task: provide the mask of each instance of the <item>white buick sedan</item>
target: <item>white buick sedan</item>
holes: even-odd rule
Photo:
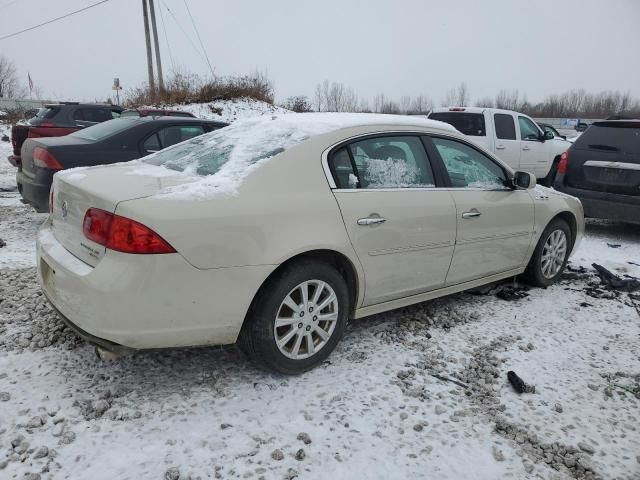
[[[585,229],[579,200],[536,185],[533,175],[514,171],[446,124],[415,117],[356,114],[292,114],[244,121],[133,162],[59,172],[54,176],[50,216],[39,232],[37,245],[39,281],[47,298],[72,328],[97,346],[103,355],[142,349],[239,343],[251,358],[270,369],[289,374],[305,371],[325,360],[341,338],[349,318],[358,318],[446,295],[520,274],[533,285],[547,286],[558,279]]]

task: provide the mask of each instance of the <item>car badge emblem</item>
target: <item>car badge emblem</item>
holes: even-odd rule
[[[65,220],[68,214],[68,205],[66,200],[64,201],[63,202],[61,207],[62,217]]]

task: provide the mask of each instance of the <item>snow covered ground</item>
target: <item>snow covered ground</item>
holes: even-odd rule
[[[265,373],[252,365],[234,348],[187,349],[140,354],[109,363],[96,360],[93,349],[64,327],[41,295],[35,277],[33,247],[35,231],[44,218],[20,203],[15,192],[0,191],[0,237],[8,244],[0,250],[0,478],[185,479],[207,478],[394,479],[603,478],[640,479],[640,395],[632,394],[640,389],[640,298],[601,289],[591,263],[596,262],[623,275],[640,276],[640,228],[592,221],[564,281],[550,288],[525,291],[525,297],[508,302],[492,293],[464,293],[351,323],[345,338],[323,366],[296,378]],[[11,189],[15,171],[6,161],[9,145],[0,142],[0,189]],[[534,393],[517,395],[505,379],[511,369],[536,388]]]

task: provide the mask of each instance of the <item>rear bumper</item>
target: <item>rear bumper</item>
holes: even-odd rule
[[[231,344],[236,341],[252,299],[262,283],[275,267],[270,265],[235,267],[203,270],[193,267],[180,254],[152,255],[132,255],[109,250],[94,268],[75,257],[56,240],[49,219],[40,229],[37,239],[37,259],[38,279],[45,296],[72,329],[91,342],[112,351],[190,346]]]
[[[32,205],[39,213],[46,213],[49,209],[49,194],[53,176],[53,172],[38,173],[32,177],[27,175],[20,169],[16,175],[16,180],[19,192],[23,198],[23,202]]]
[[[640,196],[634,196],[588,190],[571,187],[564,185],[564,176],[559,174],[554,183],[554,189],[576,197],[580,199],[584,209],[585,217],[593,218],[606,219],[616,221],[640,224]]]

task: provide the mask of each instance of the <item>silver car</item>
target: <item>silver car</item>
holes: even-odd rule
[[[514,171],[447,124],[415,117],[362,114],[293,114],[242,121],[133,162],[59,172],[54,176],[50,217],[39,232],[37,246],[39,279],[46,297],[77,332],[97,345],[104,355],[142,349],[239,343],[252,359],[273,370],[291,374],[308,370],[327,358],[343,334],[347,320],[398,308],[518,275],[535,285],[548,286],[558,279],[584,230],[582,206],[576,198],[536,186],[533,175]]]

